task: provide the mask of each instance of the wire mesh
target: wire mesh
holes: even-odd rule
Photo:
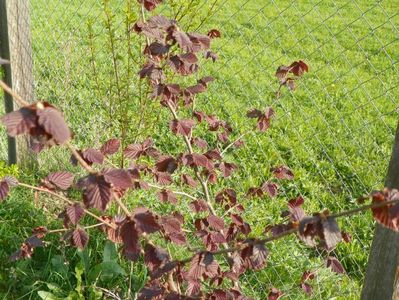
[[[207,112],[218,112],[235,127],[235,135],[249,130],[244,148],[227,152],[227,159],[238,163],[241,171],[222,185],[241,183],[235,188],[243,195],[251,187],[270,179],[270,168],[279,165],[287,165],[295,172],[294,182],[280,182],[280,195],[275,199],[244,200],[246,218],[256,234],[261,234],[266,225],[276,222],[288,199],[301,195],[305,198],[305,207],[310,212],[327,208],[335,212],[356,205],[355,199],[363,194],[382,187],[398,117],[397,87],[399,32],[399,3],[376,1],[269,1],[220,0],[214,5],[206,1],[198,1],[197,10],[211,11],[202,22],[203,14],[194,19],[182,18],[181,23],[204,32],[212,28],[219,28],[224,36],[215,42],[215,51],[220,57],[215,64],[207,62],[201,72],[216,77],[216,82],[209,89],[209,93],[199,98]],[[105,103],[114,97],[114,69],[107,38],[107,18],[103,2],[94,0],[76,1],[37,1],[30,1],[30,8],[34,80],[32,84],[37,99],[46,99],[63,110],[77,138],[79,146],[86,147],[99,144],[104,132],[111,134],[109,120],[114,112]],[[352,243],[340,245],[331,255],[337,256],[343,263],[347,272],[345,276],[337,276],[323,267],[322,253],[308,249],[291,238],[270,245],[270,261],[265,271],[244,274],[241,286],[245,292],[256,299],[264,299],[273,286],[285,291],[287,299],[299,299],[306,296],[298,286],[303,270],[317,270],[312,297],[316,299],[326,299],[331,297],[354,298],[359,295],[372,236],[371,216],[356,216],[349,221],[340,221],[344,229],[352,234]],[[274,97],[278,84],[273,73],[278,66],[299,59],[306,61],[310,66],[310,72],[299,82],[296,92],[284,91],[280,100]],[[115,53],[126,56],[125,27],[126,1],[118,0],[111,3]],[[266,134],[254,133],[242,114],[251,108],[263,108],[271,105],[277,112],[271,128]],[[61,161],[58,151],[39,155],[39,159],[57,167]],[[0,141],[2,160],[6,151],[5,134],[2,130]],[[122,78],[134,80],[135,72],[124,71]],[[126,64],[123,58],[117,58],[121,65]],[[132,50],[139,51],[139,47],[134,45]],[[139,65],[130,67],[137,71]]]

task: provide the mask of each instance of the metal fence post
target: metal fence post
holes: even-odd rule
[[[30,29],[29,4],[29,0],[0,0],[0,41],[1,57],[10,60],[10,65],[5,65],[5,81],[10,86],[20,95],[26,100],[30,102],[34,100],[34,89],[32,67],[32,55]],[[17,162],[23,166],[28,166],[33,162],[33,158],[32,154],[29,150],[29,139],[25,137],[15,139],[8,137],[8,163],[13,164]],[[6,94],[4,96],[6,113],[12,111],[14,108],[12,97]]]
[[[373,300],[377,299],[384,300],[399,299],[399,233],[393,231],[378,225],[375,232],[370,254],[368,262],[366,276],[363,287],[361,298],[363,300]],[[398,125],[394,143],[385,184],[386,187],[399,189],[399,123]]]

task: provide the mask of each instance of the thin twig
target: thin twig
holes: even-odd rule
[[[249,131],[247,132],[246,132],[242,134],[235,140],[227,146],[224,149],[220,154],[222,157],[226,151],[233,146],[234,146],[234,144],[240,140],[246,135],[250,133]]]
[[[170,190],[172,193],[184,196],[189,198],[193,200],[197,200],[197,198],[187,193],[173,190]],[[149,183],[147,183],[149,187],[155,188],[160,190],[164,190],[166,188],[164,187],[159,186]]]
[[[77,151],[73,145],[69,142],[66,142],[65,145],[71,152],[76,159],[83,168],[90,173],[93,174],[97,173],[92,167],[87,164],[87,163]]]
[[[46,234],[51,234],[64,232],[70,230],[69,228],[63,228],[59,229],[56,229],[47,231]],[[104,225],[104,223],[98,223],[96,224],[85,226],[82,228],[85,229],[85,230],[94,228],[99,227]]]
[[[130,211],[121,200],[116,194],[115,192],[114,194],[114,198],[119,207],[123,210],[126,215],[126,216],[130,216],[131,212]]]
[[[54,196],[60,199],[66,203],[70,205],[75,205],[73,204],[78,203],[80,202],[75,202],[57,193],[47,189],[33,186],[31,185],[19,182],[18,185],[24,187],[34,190],[46,193]],[[84,212],[97,220],[103,224],[114,229],[116,229],[116,227],[106,222],[102,219],[93,213],[88,210],[83,208]]]
[[[243,241],[239,246],[231,247],[215,251],[208,251],[205,249],[196,249],[195,252],[198,253],[209,252],[215,255],[224,254],[239,251],[251,244],[266,244],[275,241],[299,231],[299,226],[288,230],[276,235],[267,238],[255,240],[251,240]],[[374,209],[384,207],[390,205],[399,203],[399,199],[396,199],[383,202],[367,204],[360,207],[337,213],[328,215],[327,217],[336,218],[352,216],[358,213],[366,211],[370,209]],[[193,256],[179,261],[180,263],[184,264],[189,262],[192,260]],[[313,219],[307,220],[311,223],[317,221],[322,217],[318,216],[314,216]]]
[[[4,81],[0,80],[0,87],[6,92],[13,97],[14,101],[21,107],[25,106],[29,106],[31,104],[26,101],[18,94],[5,83]]]

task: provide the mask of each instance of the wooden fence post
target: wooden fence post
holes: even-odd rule
[[[10,65],[5,65],[5,81],[11,87],[28,102],[33,102],[34,98],[34,85],[32,69],[32,55],[30,29],[29,0],[0,0],[0,57],[10,60]],[[8,161],[10,165],[17,162],[24,167],[31,166],[34,161],[33,153],[29,149],[29,139],[25,137],[15,139],[8,137]],[[5,112],[11,112],[14,108],[12,99],[9,95],[5,95]]]
[[[375,232],[368,263],[365,281],[363,287],[361,298],[363,300],[384,300],[399,299],[399,233],[393,231],[377,225]],[[385,187],[399,189],[399,123],[398,125],[391,157],[385,182]]]

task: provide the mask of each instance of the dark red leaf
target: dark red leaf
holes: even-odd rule
[[[181,177],[181,179],[183,183],[188,185],[192,187],[196,187],[198,184],[191,176],[186,174],[182,174]]]
[[[169,58],[169,64],[174,71],[179,74],[183,76],[186,76],[194,73],[198,71],[198,67],[197,63],[198,59],[193,53],[189,53],[185,54],[175,55]]]
[[[253,109],[247,112],[247,117],[252,118],[258,118],[262,116],[262,112],[260,110],[256,109]]]
[[[176,204],[177,203],[177,199],[175,195],[172,191],[166,190],[165,189],[160,191],[157,194],[159,199],[163,202],[168,202],[172,204]]]
[[[93,174],[83,178],[78,185],[83,187],[84,204],[88,207],[93,207],[98,209],[104,211],[111,200],[113,196],[111,185],[106,181],[102,175],[95,175]]]
[[[203,254],[196,254],[191,260],[190,265],[187,276],[190,280],[194,280],[195,281],[201,278],[203,273],[205,272],[205,267],[203,263],[202,262],[202,258]]]
[[[300,285],[302,289],[307,295],[311,296],[313,291],[312,286],[310,284],[302,282]]]
[[[185,119],[187,120],[172,120],[170,123],[170,128],[174,134],[179,134],[185,136],[189,136],[191,132],[192,128],[195,124],[195,122],[194,121],[190,119]]]
[[[274,175],[277,179],[283,179],[292,180],[294,179],[294,175],[292,171],[285,166],[278,166],[280,167],[273,168],[272,171]]]
[[[190,278],[188,281],[187,288],[186,292],[187,296],[193,296],[197,295],[200,291],[201,289],[201,285],[199,281]]]
[[[141,247],[140,246],[139,238],[139,234],[136,228],[135,223],[133,220],[127,220],[129,221],[124,222],[121,228],[120,235],[122,239],[123,243],[123,252],[126,258],[130,260],[135,261],[138,259],[140,252]]]
[[[114,154],[119,150],[121,143],[119,139],[113,138],[104,143],[100,150],[103,155],[110,155]]]
[[[56,109],[57,108],[51,107],[45,107],[42,109],[37,109],[38,123],[41,127],[42,126],[46,133],[50,135],[54,140],[58,144],[63,144],[71,138],[71,133],[67,125],[61,112]]]
[[[155,166],[156,170],[159,172],[167,172],[171,174],[175,171],[178,166],[177,160],[171,156],[165,155],[167,156],[161,156]]]
[[[206,118],[206,114],[202,112],[198,111],[194,111],[193,114],[194,117],[197,118],[198,122],[200,122],[200,123]]]
[[[273,287],[269,293],[268,296],[268,300],[277,300],[284,295],[284,293],[277,289]]]
[[[207,219],[207,222],[208,220],[210,226],[214,229],[220,231],[224,229],[225,225],[224,220],[214,215],[210,215]]]
[[[160,248],[154,246],[148,243],[146,244],[144,251],[144,261],[146,265],[149,269],[152,272],[159,268],[163,267],[165,264],[169,262],[170,258],[168,252]]]
[[[256,270],[259,270],[263,268],[266,264],[268,255],[268,251],[263,243],[256,243],[256,244],[248,246],[241,251],[241,256],[248,268]]]
[[[164,1],[162,0],[138,0],[139,3],[143,4],[144,8],[149,11],[151,11],[157,7],[157,5],[158,5]]]
[[[189,52],[193,51],[193,44],[190,38],[185,32],[176,30],[172,34],[173,39],[175,40],[181,49],[185,52]]]
[[[213,52],[208,50],[209,51],[206,51],[204,56],[206,59],[210,59],[214,62],[218,59],[218,55],[217,54]]]
[[[303,282],[314,279],[315,277],[315,273],[310,271],[305,271],[302,276],[301,281],[302,282]]]
[[[178,245],[183,246],[186,244],[186,238],[184,234],[185,233],[179,232],[174,232],[169,234],[168,235],[169,239],[174,243]]]
[[[173,180],[170,174],[165,172],[154,172],[154,174],[155,178],[160,185],[168,185],[172,183],[173,181]]]
[[[144,207],[139,207],[134,210],[133,215],[136,226],[137,229],[141,232],[150,234],[158,231],[162,228],[161,227],[158,223],[157,218],[153,213],[146,208]]]
[[[337,258],[330,256],[329,256],[326,261],[326,266],[330,268],[331,268],[332,271],[338,274],[342,274],[346,272],[345,271],[342,265]]]
[[[323,232],[324,236],[324,241],[328,250],[332,250],[342,239],[342,236],[337,223],[335,219],[331,217],[326,217],[328,218],[322,219]]]
[[[160,300],[164,299],[164,290],[158,286],[147,286],[143,288],[142,288],[138,294],[137,299],[138,300]]]
[[[8,182],[4,180],[3,180],[1,181],[0,182],[0,201],[4,200],[7,196],[9,192],[10,188]]]
[[[346,243],[350,243],[351,241],[351,234],[347,232],[341,232],[342,238]]]
[[[168,53],[169,49],[169,45],[164,45],[166,44],[158,42],[154,42],[145,48],[144,53],[153,56],[161,57],[167,53]]]
[[[212,160],[221,160],[222,158],[220,154],[220,151],[217,149],[212,149],[214,150],[209,150],[205,153],[204,154],[206,157]]]
[[[18,135],[28,133],[31,129],[36,127],[36,114],[35,110],[34,110],[29,107],[23,107],[16,111],[11,112],[1,117],[1,122],[6,126],[8,135],[14,137]]]
[[[308,67],[306,63],[305,63],[301,60],[297,61],[294,61],[290,66],[290,72],[291,72],[296,76],[301,76],[304,74],[302,73],[308,72]]]
[[[207,35],[212,39],[213,38],[220,38],[221,36],[221,35],[220,31],[216,29],[213,29],[209,31]]]
[[[68,218],[73,225],[76,225],[83,216],[84,216],[85,212],[83,208],[77,203],[76,203],[72,205],[71,205],[66,208],[66,213],[68,217]]]
[[[192,52],[198,52],[206,50],[210,48],[210,44],[211,42],[209,37],[208,36],[196,33],[189,33],[188,35],[192,43]]]
[[[34,235],[32,236],[31,236],[25,240],[25,243],[30,245],[33,248],[39,247],[43,247],[44,245],[41,239]]]
[[[182,161],[184,165],[187,165],[191,167],[203,167],[210,171],[213,170],[213,165],[211,161],[204,155],[195,153],[191,153],[193,154],[187,154],[182,157]]]
[[[392,230],[397,231],[399,230],[399,217],[398,208],[399,208],[398,204],[391,204],[380,207],[376,207],[372,208],[373,217],[376,219],[378,223]],[[399,191],[395,189],[386,189],[383,191],[372,192],[372,204],[376,204],[383,203],[387,201],[395,200],[399,200]]]
[[[73,231],[71,239],[72,244],[80,249],[84,249],[88,243],[89,237],[86,232],[83,228],[77,228]]]
[[[50,173],[45,179],[44,177],[43,182],[47,188],[52,189],[56,187],[60,188],[60,189],[64,190],[68,189],[72,184],[74,179],[74,175],[69,172],[63,171],[58,171],[60,172],[56,172]]]
[[[139,157],[144,154],[143,148],[141,144],[131,144],[127,146],[128,147],[124,150],[124,154],[127,158],[134,159],[135,159]]]
[[[103,164],[104,159],[104,155],[98,150],[96,149],[90,148],[82,152],[82,156],[85,161],[90,165],[94,163],[101,164]]]
[[[293,222],[296,222],[302,220],[306,215],[304,211],[301,206],[303,205],[304,201],[304,200],[300,195],[299,197],[289,200],[288,204],[289,214],[290,212],[290,217]]]
[[[237,166],[235,164],[224,162],[222,162],[219,166],[220,171],[222,172],[222,176],[225,177],[230,177],[233,172],[233,171],[237,169]]]
[[[195,213],[204,212],[208,211],[209,209],[207,204],[206,201],[205,201],[201,199],[197,199],[199,200],[195,200],[190,203],[190,207]]]
[[[125,189],[131,188],[133,185],[132,179],[130,174],[127,170],[121,169],[104,169],[102,173],[104,177],[104,180],[115,187]]]
[[[197,146],[198,148],[205,149],[207,148],[208,144],[205,140],[197,137],[194,137],[191,141],[191,143]]]
[[[274,183],[270,182],[265,182],[261,187],[262,191],[265,192],[272,198],[276,196],[278,191],[278,185]]]

